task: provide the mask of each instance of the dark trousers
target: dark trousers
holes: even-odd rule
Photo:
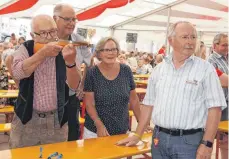
[[[68,109],[68,141],[71,141],[78,140],[80,136],[80,129],[79,118],[80,102],[78,98],[76,96],[76,99],[72,105],[71,103]]]

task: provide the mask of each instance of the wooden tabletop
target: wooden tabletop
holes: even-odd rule
[[[13,113],[14,111],[14,107],[12,106],[5,106],[2,108],[0,108],[0,114],[2,114]]]
[[[18,94],[18,90],[0,90],[0,98],[17,98]]]
[[[42,145],[43,149],[43,159],[45,159],[51,154],[55,152],[57,152],[63,154],[63,158],[70,159],[106,159],[114,159],[131,156],[150,152],[151,147],[150,144],[152,134],[148,133],[143,136],[143,140],[147,140],[142,145],[133,147],[117,146],[114,144],[118,141],[127,137],[127,135],[119,135],[99,138],[93,139],[81,140],[75,141],[58,143],[45,145]],[[31,147],[21,148],[9,150],[0,151],[0,158],[9,159],[32,159],[39,158],[39,154],[40,146],[33,146]],[[83,144],[80,144],[80,143],[82,140]]]
[[[15,85],[16,84],[14,80],[8,80],[8,84]]]
[[[218,129],[219,131],[228,132],[228,121],[223,121],[219,123]]]
[[[135,83],[138,84],[142,84],[147,85],[148,84],[148,80],[135,80]]]
[[[141,74],[137,75],[134,75],[134,78],[149,78],[151,76],[148,74]]]
[[[144,88],[137,88],[135,89],[137,94],[145,94],[146,93],[146,89]]]

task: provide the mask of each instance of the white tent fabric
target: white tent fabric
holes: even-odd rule
[[[136,0],[124,6],[119,8],[112,9],[108,9],[103,13],[99,16],[95,18],[79,22],[79,25],[84,26],[98,27],[105,28],[111,28],[117,30],[134,30],[153,31],[151,30],[165,31],[167,26],[168,11],[171,7],[170,17],[170,23],[173,23],[177,21],[189,21],[195,25],[196,25],[198,31],[209,32],[227,32],[228,28],[228,0],[162,0]],[[15,17],[22,17],[31,18],[38,14],[45,14],[52,15],[53,8],[55,4],[62,3],[68,3],[74,6],[77,13],[79,13],[103,3],[107,2],[109,0],[83,0],[85,1],[77,0],[39,0],[38,3],[28,10],[2,16]],[[12,2],[12,0],[1,0],[0,7],[6,3]]]

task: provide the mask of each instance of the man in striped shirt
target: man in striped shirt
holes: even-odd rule
[[[208,61],[217,69],[228,75],[228,35],[222,33],[215,35],[213,42],[213,53],[209,56]],[[221,137],[222,140],[220,144],[221,146],[221,155],[222,159],[227,159],[228,157],[228,134],[226,134]],[[228,109],[224,109],[222,112],[222,116],[221,119],[222,121],[227,120],[228,120]],[[226,100],[227,105],[228,107],[228,87],[224,88],[223,89]]]
[[[170,56],[166,57],[164,61],[155,67],[149,79],[147,91],[143,103],[144,105],[141,110],[141,115],[136,132],[133,136],[125,139],[117,143],[119,146],[125,144],[126,146],[135,145],[140,139],[151,117],[155,125],[153,136],[152,153],[152,157],[156,159],[196,159],[208,158],[211,156],[212,148],[212,144],[214,140],[221,115],[221,110],[225,108],[226,104],[222,89],[214,67],[209,63],[193,55],[196,46],[197,34],[196,30],[192,24],[188,22],[177,22],[170,27],[168,39],[169,43],[173,49],[173,52]]]

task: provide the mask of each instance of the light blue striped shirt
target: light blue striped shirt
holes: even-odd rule
[[[221,107],[223,110],[226,106],[225,99],[221,85],[216,72],[214,68],[210,63],[199,58],[194,56],[192,56],[186,60],[184,64],[178,69],[176,69],[172,61],[172,56],[168,56],[170,57],[165,57],[165,60],[154,68],[148,82],[147,92],[143,101],[144,105],[154,106],[152,115],[152,119],[155,125],[170,129],[190,129],[205,128],[208,113],[208,109],[212,107]]]

